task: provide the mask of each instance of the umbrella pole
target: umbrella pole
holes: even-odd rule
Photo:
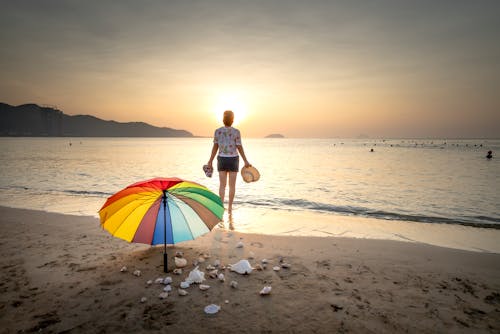
[[[164,189],[163,194],[163,198],[164,218],[164,252],[163,256],[164,260],[164,272],[167,273],[168,271],[168,264],[167,266],[168,259],[166,247],[167,245],[166,239],[167,235],[166,230],[166,209],[167,201],[166,192]]]

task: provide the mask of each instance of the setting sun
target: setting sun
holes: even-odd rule
[[[238,125],[247,117],[248,109],[245,99],[243,98],[241,94],[233,94],[228,93],[220,95],[216,100],[213,111],[218,122],[221,122],[223,118],[223,114],[225,110],[231,110],[235,113],[234,125]]]

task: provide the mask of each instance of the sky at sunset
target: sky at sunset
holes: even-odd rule
[[[500,137],[500,1],[467,0],[443,1],[366,0],[340,1],[238,1],[161,1],[138,0],[108,1],[0,1],[0,101],[14,105],[32,103],[54,105],[67,114],[90,114],[103,119],[123,122],[142,121],[155,125],[187,130],[198,136],[210,136],[220,123],[223,109],[234,109],[237,124],[244,137],[261,137],[273,133],[281,133],[288,137],[355,137],[361,134],[378,137]]]

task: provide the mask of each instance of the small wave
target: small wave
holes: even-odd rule
[[[91,190],[74,190],[70,189],[64,190],[52,189],[48,189],[32,188],[24,186],[5,186],[0,188],[0,190],[21,190],[26,191],[30,193],[43,194],[58,194],[56,193],[62,194],[79,195],[97,197],[108,197],[114,194],[113,193]]]
[[[372,209],[364,207],[350,206],[341,206],[324,203],[314,202],[302,199],[283,199],[275,198],[271,200],[253,200],[245,201],[245,204],[261,207],[266,207],[289,210],[309,210],[327,213],[335,213],[344,215],[357,216],[380,219],[429,223],[451,224],[478,227],[500,229],[500,219],[495,217],[481,216],[474,216],[458,218],[443,217],[437,216],[430,216],[414,214],[406,214]]]
[[[86,195],[100,197],[108,197],[114,194],[112,193],[98,191],[94,191],[78,190],[64,190],[63,193],[67,193],[77,195]]]

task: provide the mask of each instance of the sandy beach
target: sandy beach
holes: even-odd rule
[[[500,329],[500,254],[459,250],[409,242],[333,237],[308,237],[249,234],[218,228],[198,239],[167,248],[172,269],[175,251],[182,251],[188,262],[183,274],[163,273],[161,247],[131,244],[113,237],[99,227],[99,219],[0,207],[0,323],[1,333],[33,332],[62,333],[164,332],[179,331],[186,333],[276,332],[297,333],[437,333],[498,333]],[[187,296],[179,296],[177,288],[193,268],[192,263],[204,254],[208,256],[198,267],[203,271],[217,260],[226,265],[251,257],[250,262],[255,268],[264,258],[270,261],[266,269],[245,276],[224,269],[225,283],[209,277],[204,283],[211,287],[203,292],[196,285],[189,287]],[[165,285],[154,283],[157,278],[172,277],[172,292],[165,300],[158,297]],[[206,315],[203,308],[211,303],[222,307],[216,315]],[[265,285],[273,288],[269,295],[262,296],[258,293]],[[291,266],[275,272],[271,267],[280,265],[280,260]],[[237,289],[230,286],[232,280],[239,282]],[[133,274],[137,270],[141,272],[140,277]],[[239,241],[245,246],[236,248]],[[125,265],[128,271],[119,271]]]

